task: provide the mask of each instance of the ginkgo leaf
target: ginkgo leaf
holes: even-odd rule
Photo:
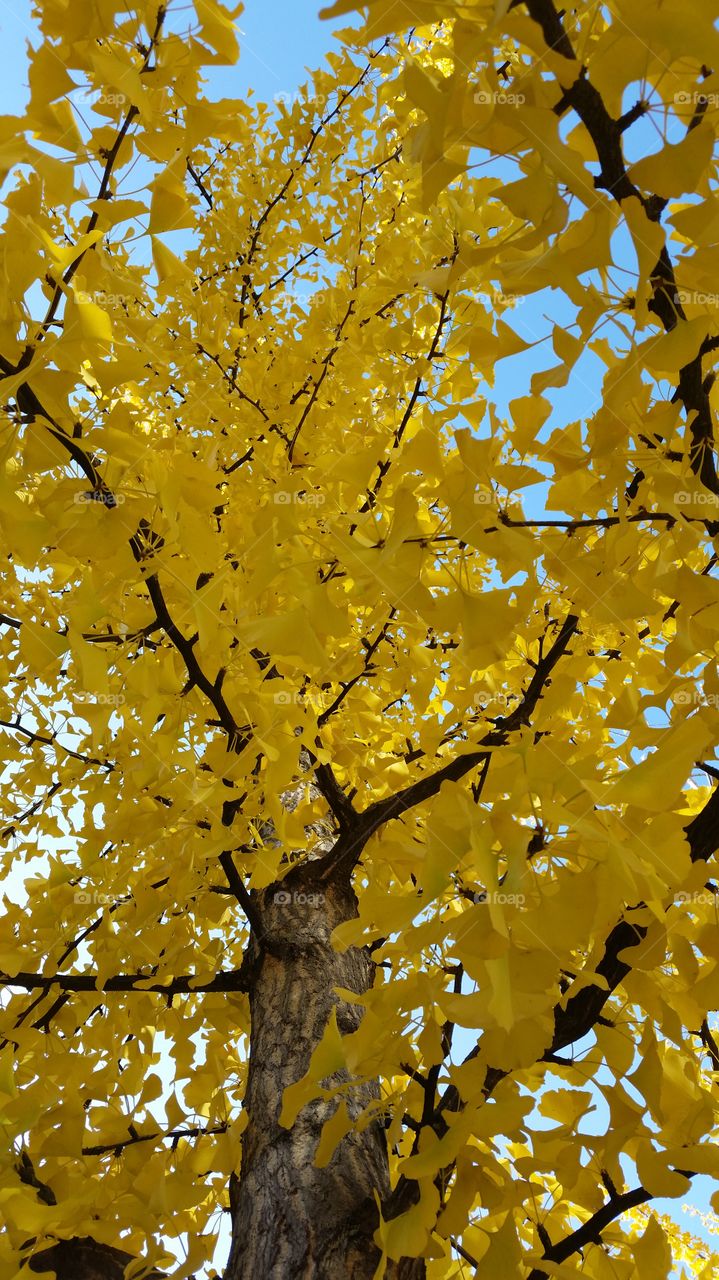
[[[153,260],[158,277],[162,285],[172,281],[186,280],[191,276],[187,267],[162,241],[153,236],[152,241],[152,250]]]
[[[191,227],[195,224],[183,183],[171,174],[163,173],[153,184],[148,230],[154,237],[160,233]],[[156,256],[155,263],[159,270]]]
[[[653,371],[664,373],[669,372],[676,372],[691,362],[696,355],[701,344],[707,336],[707,320],[701,316],[689,321],[679,321],[669,333],[654,338],[647,339],[641,348],[643,363]]]
[[[49,626],[27,621],[23,625],[21,637],[21,657],[30,669],[43,671],[56,661],[68,648],[68,639],[52,630]]]
[[[243,10],[244,4],[237,5],[233,10],[211,0],[198,0],[198,15],[200,19],[200,38],[214,50],[215,56],[212,61],[231,64],[236,61],[239,50],[236,38],[234,20]]]
[[[428,1236],[439,1205],[439,1195],[431,1181],[425,1180],[420,1185],[420,1198],[414,1206],[400,1215],[385,1222],[381,1219],[375,1238],[383,1253],[394,1259],[406,1257],[420,1257],[424,1252]]]
[[[499,1227],[490,1233],[488,1250],[484,1253],[475,1274],[485,1280],[501,1275],[512,1275],[519,1267],[522,1254],[512,1213],[508,1212]]]
[[[83,338],[90,342],[96,342],[107,343],[112,341],[113,335],[112,325],[107,312],[94,302],[88,301],[81,301],[76,298],[75,307],[79,325]]]
[[[676,794],[683,784],[694,760],[699,758],[712,736],[712,729],[699,719],[689,719],[664,731],[656,750],[640,763],[631,766],[608,787],[608,795],[612,803],[629,803],[653,811],[660,811],[666,806],[667,794]]]
[[[333,1007],[321,1040],[313,1052],[306,1076],[300,1081],[287,1087],[284,1092],[279,1121],[286,1128],[291,1128],[300,1110],[314,1095],[319,1081],[327,1079],[340,1070],[345,1064],[345,1052],[337,1025],[336,1012]]]
[[[330,1118],[324,1123],[320,1140],[318,1144],[314,1159],[315,1167],[324,1168],[331,1160],[339,1143],[353,1127],[353,1122],[348,1112],[345,1100],[341,1099],[337,1107]]]
[[[707,124],[701,124],[693,129],[678,143],[669,143],[657,154],[640,159],[629,170],[629,178],[639,187],[667,199],[697,190],[702,175],[709,165],[715,141],[714,131]]]

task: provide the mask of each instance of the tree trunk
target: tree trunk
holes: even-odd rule
[[[278,1123],[284,1089],[303,1077],[335,1005],[338,1029],[343,1036],[358,1028],[363,1009],[332,994],[335,986],[362,993],[372,984],[374,967],[367,950],[355,948],[336,953],[328,940],[335,926],[357,915],[356,900],[348,880],[313,884],[311,863],[254,897],[266,945],[253,936],[248,957],[252,973],[250,1001],[252,1022],[249,1071],[245,1105],[249,1121],[243,1135],[241,1174],[232,1200],[233,1240],[224,1280],[372,1280],[381,1255],[372,1238],[378,1222],[374,1191],[383,1201],[390,1191],[385,1131],[380,1120],[342,1139],[326,1168],[315,1168],[313,1161],[324,1122],[333,1114],[338,1101],[318,1098],[306,1105],[289,1131]],[[357,1116],[380,1092],[376,1081],[356,1083],[343,1093],[350,1116]],[[403,1265],[388,1264],[387,1280],[422,1280],[425,1263],[408,1259]],[[344,1070],[323,1082],[328,1086],[350,1081]]]

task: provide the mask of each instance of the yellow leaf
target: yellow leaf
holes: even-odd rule
[[[214,57],[206,60],[216,63],[231,65],[236,61],[239,51],[235,32],[237,27],[233,19],[242,13],[245,5],[239,4],[233,9],[228,9],[213,0],[196,0],[196,9],[200,24],[200,38],[215,51]]]
[[[166,172],[152,184],[152,195],[150,216],[148,229],[151,235],[190,227],[194,226],[194,218],[186,192],[181,182],[170,173]]]
[[[672,330],[658,337],[649,338],[637,348],[637,354],[641,362],[654,372],[663,373],[676,373],[694,359],[701,344],[713,327],[708,317],[700,316],[688,321],[679,320]]]
[[[375,1234],[375,1241],[385,1254],[394,1260],[406,1257],[421,1257],[424,1252],[431,1229],[435,1223],[440,1201],[438,1192],[430,1180],[423,1180],[420,1184],[420,1198],[411,1209],[397,1217],[386,1222],[380,1217],[380,1224]]]
[[[75,243],[69,245],[65,244],[57,245],[43,227],[37,227],[37,233],[50,252],[58,267],[63,270],[82,255],[102,237],[102,231],[96,229],[79,237]]]
[[[75,308],[80,329],[84,338],[90,341],[104,343],[112,341],[113,333],[109,316],[100,306],[90,301],[82,301],[76,294],[75,303]]]
[[[518,1238],[513,1214],[509,1212],[498,1230],[490,1234],[490,1243],[489,1248],[480,1261],[475,1273],[476,1280],[499,1280],[499,1277],[508,1277],[518,1275],[521,1267],[522,1250]]]
[[[47,102],[52,102],[78,87],[69,75],[62,61],[48,44],[44,43],[32,52],[29,71],[29,80],[32,97],[39,96]]]
[[[69,644],[69,639],[60,635],[49,627],[31,621],[27,621],[22,624],[20,647],[21,660],[33,671],[44,671],[63,654],[67,651]]]
[[[654,1196],[678,1197],[686,1194],[691,1184],[689,1180],[675,1170],[669,1168],[664,1153],[655,1151],[648,1140],[643,1140],[638,1147],[635,1158],[638,1176],[642,1185]]]
[[[676,144],[667,143],[658,154],[644,157],[631,166],[628,176],[634,185],[647,192],[653,193],[667,199],[687,193],[695,193],[698,189],[701,177],[709,167],[715,142],[715,130],[705,123],[701,123]]]
[[[664,810],[677,800],[695,761],[700,758],[704,749],[713,738],[713,729],[702,720],[695,717],[663,730],[656,750],[642,762],[629,768],[607,786],[606,801],[611,804],[630,804],[656,812]]]
[[[450,1126],[447,1132],[441,1139],[431,1130],[425,1130],[422,1136],[420,1152],[401,1163],[401,1174],[412,1179],[433,1178],[439,1170],[451,1164],[471,1133],[475,1117],[471,1109],[466,1108],[459,1116],[447,1116]]]
[[[152,236],[152,250],[153,260],[159,281],[163,284],[175,281],[190,280],[192,274],[186,265],[160,240],[156,236]]]
[[[330,1162],[339,1143],[353,1129],[353,1121],[348,1112],[345,1100],[341,1099],[332,1116],[324,1123],[313,1162],[316,1168],[324,1168]]]
[[[303,1106],[313,1097],[324,1092],[320,1082],[333,1076],[345,1066],[345,1051],[341,1035],[337,1026],[336,1008],[333,1006],[321,1040],[313,1051],[309,1067],[304,1077],[284,1090],[279,1122],[284,1128],[291,1128]]]
[[[6,1222],[15,1229],[35,1235],[40,1234],[47,1230],[53,1215],[50,1207],[38,1199],[32,1190],[20,1192],[4,1187],[0,1192],[0,1210]]]
[[[650,277],[658,262],[665,240],[665,233],[659,224],[649,219],[643,206],[637,197],[631,197],[622,201],[621,207],[631,234],[638,262],[638,279],[635,306],[637,325],[642,327],[648,322],[648,301],[653,292],[650,282]]]

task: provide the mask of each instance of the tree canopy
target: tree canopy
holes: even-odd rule
[[[238,1207],[266,1133],[292,1135],[322,1177],[352,1180],[350,1153],[381,1142],[366,1187],[370,1277],[631,1280],[711,1276],[717,1263],[706,1245],[651,1208],[653,1198],[687,1197],[694,1177],[717,1177],[719,946],[713,860],[719,845],[719,479],[717,475],[719,8],[708,0],[616,0],[559,10],[553,0],[373,0],[360,12],[347,0],[327,11],[349,21],[336,50],[291,101],[219,98],[206,91],[213,69],[239,57],[238,10],[205,0],[190,5],[39,0],[26,114],[0,118],[0,163],[5,180],[0,328],[2,615],[3,871],[8,883],[0,925],[3,1275],[208,1276],[223,1211],[235,1226],[226,1280],[245,1280]],[[326,1003],[306,993],[309,1030],[274,1105],[256,1083],[284,1032],[296,1036],[302,996],[264,1006],[267,974],[297,975],[323,947]],[[256,1275],[325,1276],[317,1259]]]

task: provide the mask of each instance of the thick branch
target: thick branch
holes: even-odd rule
[[[620,204],[628,198],[637,197],[650,221],[659,222],[668,201],[652,193],[646,194],[640,191],[629,178],[623,153],[622,134],[626,124],[626,117],[616,120],[610,115],[598,90],[588,79],[586,67],[581,66],[573,84],[562,92],[561,106],[574,108],[591,138],[600,164],[600,172],[595,181],[596,186],[607,191]],[[715,494],[719,494],[719,481],[715,468],[712,412],[702,368],[702,351],[680,370],[677,393],[691,422],[690,465],[705,487]],[[665,245],[651,275],[653,295],[648,307],[660,320],[667,332],[686,317],[681,302],[677,300],[677,284],[673,264]],[[567,60],[575,61],[575,52],[553,0],[523,0],[530,15],[540,27],[548,47]],[[695,118],[689,129],[699,122]]]
[[[122,1250],[98,1242],[91,1237],[74,1237],[67,1240],[62,1240],[34,1255],[28,1263],[29,1272],[54,1273],[57,1280],[125,1280],[128,1265],[137,1259]],[[143,1280],[166,1280],[166,1274],[153,1270],[143,1274]]]
[[[546,1248],[543,1256],[546,1261],[557,1263],[564,1261],[590,1243],[601,1244],[601,1231],[611,1222],[630,1209],[654,1199],[653,1194],[646,1190],[642,1185],[630,1191],[612,1195],[608,1201],[581,1226],[554,1245]],[[548,1273],[540,1268],[534,1268],[526,1280],[548,1280]]]
[[[505,745],[511,733],[528,724],[550,674],[565,651],[577,630],[578,618],[570,613],[566,618],[555,641],[545,655],[538,661],[527,689],[519,703],[509,715],[498,719],[495,727],[480,740],[477,749],[455,757],[433,772],[425,774],[407,787],[361,811],[353,827],[320,862],[320,879],[328,880],[341,868],[351,872],[371,836],[387,822],[399,818],[408,811],[436,795],[444,782],[459,780],[476,767],[487,762],[491,749]]]
[[[246,887],[235,865],[231,851],[224,851],[219,857],[219,862],[225,874],[230,889],[241,906],[252,929],[259,941],[263,936],[262,921],[250,893]]]

